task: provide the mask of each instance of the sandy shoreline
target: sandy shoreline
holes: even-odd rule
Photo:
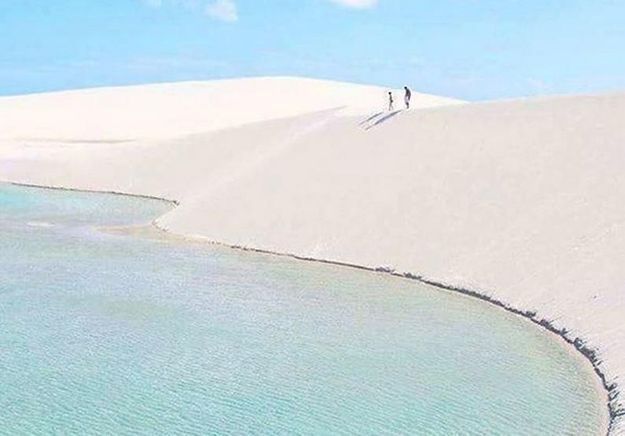
[[[403,274],[381,268],[370,268],[361,265],[349,264],[322,259],[304,258],[293,254],[273,252],[259,249],[254,249],[238,246],[232,246],[198,236],[192,236],[173,233],[159,226],[156,219],[150,224],[150,228],[156,230],[156,237],[176,241],[181,241],[186,243],[193,242],[234,250],[271,256],[286,257],[297,261],[319,263],[344,268],[355,269],[371,273],[387,275],[395,278],[418,282],[433,287],[440,291],[450,292],[466,298],[473,298],[485,302],[514,315],[550,333],[571,357],[583,363],[583,367],[589,371],[589,375],[595,383],[596,390],[604,397],[606,406],[605,411],[604,428],[599,430],[597,434],[612,434],[612,428],[614,424],[614,406],[610,399],[616,388],[608,383],[606,376],[602,373],[593,350],[584,346],[584,342],[568,337],[566,330],[557,329],[548,321],[537,317],[535,313],[521,310],[510,306],[500,301],[495,300],[487,295],[471,290],[458,288],[431,280],[423,276],[411,274]],[[172,209],[179,206],[179,201],[154,196],[116,192],[78,189],[69,187],[60,187],[11,182],[5,182],[12,185],[31,188],[99,194],[127,196],[165,202],[170,204]],[[124,227],[102,230],[134,235],[138,230],[133,227]]]
[[[566,330],[557,329],[548,321],[537,317],[535,313],[524,311],[507,305],[503,302],[495,300],[485,294],[470,290],[457,288],[452,286],[430,280],[422,276],[413,274],[403,274],[381,268],[374,269],[359,265],[349,264],[321,259],[305,258],[292,254],[274,252],[237,246],[231,246],[214,241],[210,241],[198,236],[189,236],[174,234],[158,226],[154,221],[150,226],[170,238],[187,242],[192,241],[234,250],[271,256],[286,257],[297,261],[319,263],[344,268],[356,269],[370,273],[387,275],[394,278],[418,282],[435,288],[439,291],[450,292],[466,298],[473,298],[487,303],[514,315],[533,325],[537,326],[550,334],[558,342],[570,357],[583,363],[583,367],[588,371],[588,375],[594,382],[595,389],[604,398],[605,404],[604,427],[596,433],[610,435],[615,424],[616,412],[618,405],[611,402],[611,396],[619,393],[616,386],[609,383],[606,375],[602,373],[593,350],[585,347],[583,342],[578,342],[578,338],[573,339],[567,336]],[[165,201],[169,200],[159,199]]]

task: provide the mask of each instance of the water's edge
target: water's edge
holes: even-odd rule
[[[605,393],[608,412],[608,421],[606,425],[606,432],[608,436],[612,434],[619,420],[625,416],[625,405],[620,402],[620,387],[616,381],[610,379],[606,373],[601,369],[602,360],[599,351],[582,338],[575,335],[565,327],[558,328],[553,321],[543,317],[534,310],[524,310],[513,306],[493,297],[484,291],[473,290],[429,278],[423,275],[406,272],[399,272],[386,267],[369,267],[361,265],[337,261],[300,256],[296,254],[276,252],[257,248],[226,244],[203,237],[194,235],[176,234],[160,226],[155,218],[151,223],[153,227],[166,234],[237,250],[290,258],[302,261],[326,264],[393,276],[419,282],[443,290],[459,294],[486,302],[515,315],[523,318],[557,336],[560,340],[573,347],[584,359],[590,363]],[[180,205],[180,201],[151,195],[131,194],[122,192],[99,190],[70,188],[61,186],[52,186],[6,181],[5,183],[16,186],[63,191],[117,195],[161,201],[171,204],[172,208]]]

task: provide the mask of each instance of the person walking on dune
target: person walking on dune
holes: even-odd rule
[[[410,107],[410,103],[412,94],[410,89],[406,86],[404,87],[405,93],[405,98],[404,98],[406,109],[409,109]]]
[[[394,110],[394,101],[393,94],[392,92],[388,92],[389,98],[389,112],[390,112]]]

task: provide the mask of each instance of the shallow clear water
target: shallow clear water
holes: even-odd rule
[[[600,430],[605,411],[591,371],[553,337],[529,323],[488,304],[401,279],[355,270],[126,233],[99,230],[95,227],[145,223],[168,209],[163,203],[127,197],[31,189],[0,185],[0,434],[416,434],[439,435],[462,434],[593,434]]]

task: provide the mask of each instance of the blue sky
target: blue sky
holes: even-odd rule
[[[491,99],[544,94],[581,93],[625,90],[625,6],[624,0],[59,0],[0,0],[0,95],[97,86],[264,75],[297,75],[393,86],[411,85],[415,90],[473,100]]]

